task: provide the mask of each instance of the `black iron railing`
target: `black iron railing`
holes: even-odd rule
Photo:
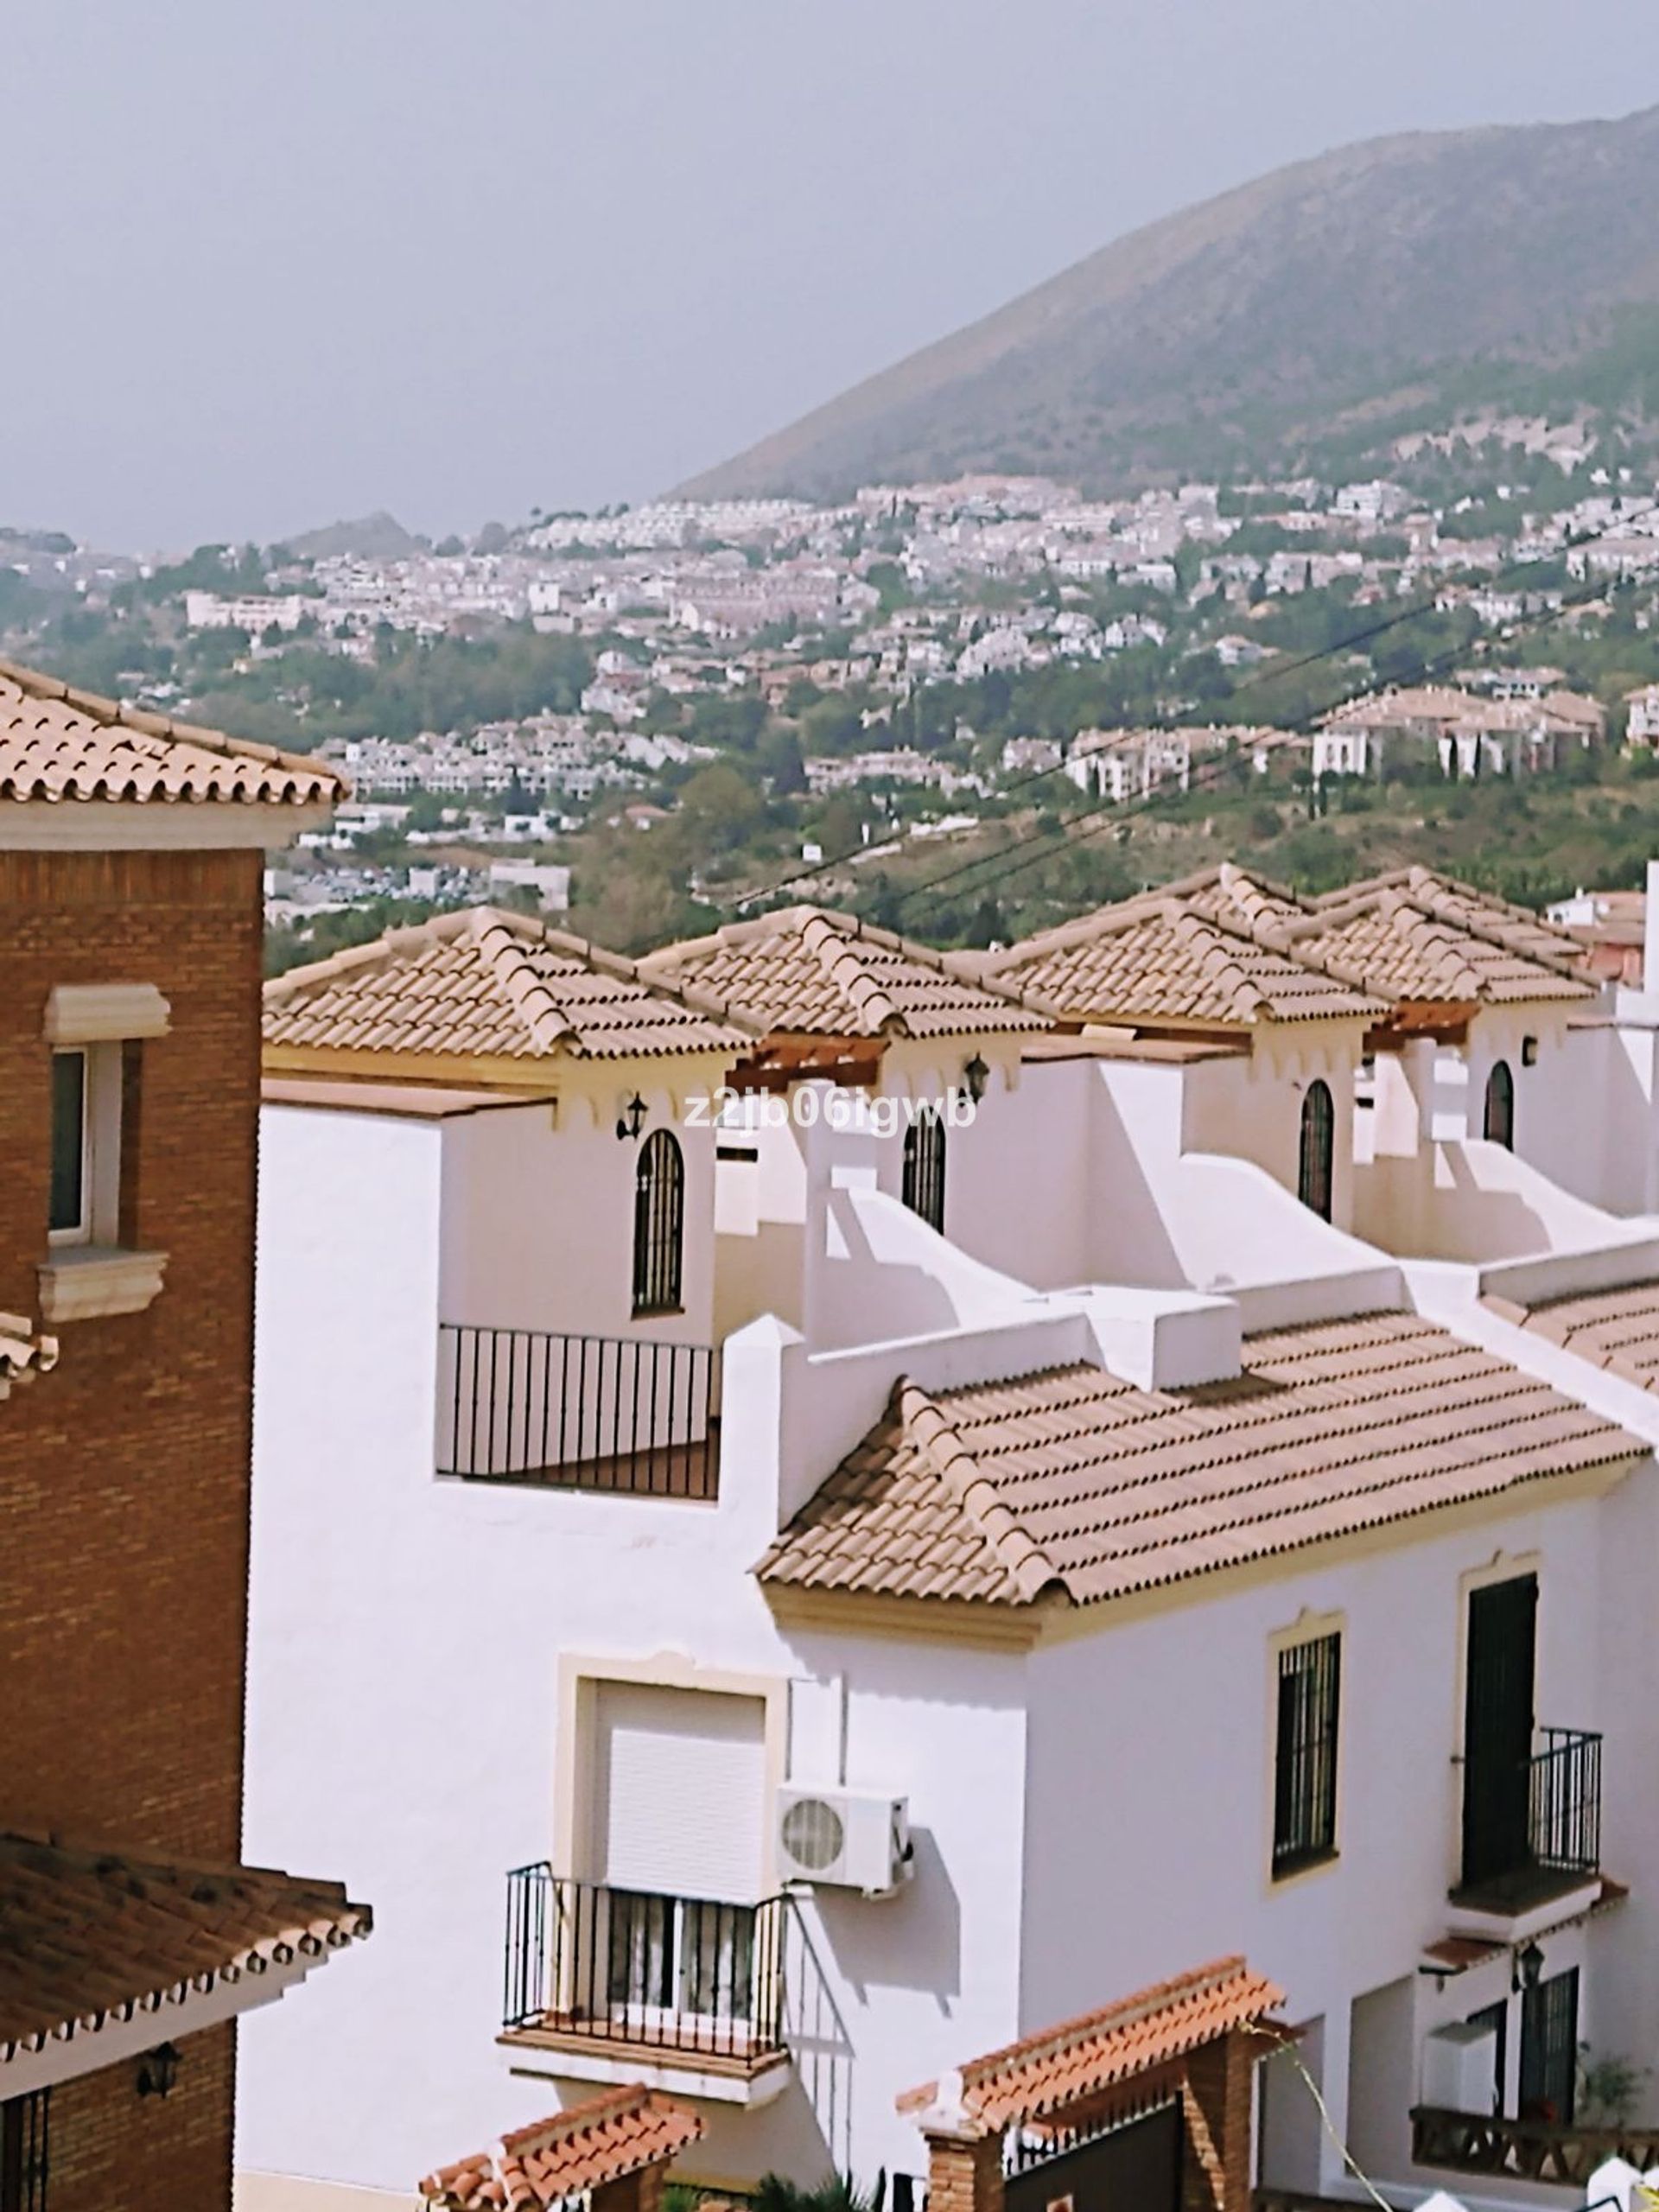
[[[710,1500],[717,1497],[720,1355],[716,1347],[444,1324],[440,1325],[437,1472],[467,1478],[565,1486],[645,1496]]]
[[[1540,1731],[1544,1743],[1529,1764],[1529,1823],[1532,1855],[1536,1865],[1553,1871],[1594,1875],[1600,1867],[1601,1758],[1603,1738],[1600,1734],[1550,1727]]]
[[[1595,1875],[1600,1868],[1601,1735],[1548,1726],[1537,1732],[1537,1747],[1529,1755],[1503,1759],[1490,1752],[1465,1758],[1464,1876],[1456,1896],[1472,1904],[1522,1905],[1533,1896],[1558,1890],[1563,1883]]]
[[[592,2042],[757,2063],[785,2052],[784,1948],[787,1901],[780,1897],[748,1906],[634,1891],[556,1877],[544,1862],[516,1869],[509,1874],[503,2016],[507,2031],[537,2030]]]

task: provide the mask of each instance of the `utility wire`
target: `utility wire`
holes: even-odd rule
[[[1193,773],[1183,791],[1157,790],[1121,804],[1106,798],[1069,818],[1062,831],[1062,844],[1043,843],[1023,858],[1009,861],[1005,851],[980,853],[899,894],[901,909],[918,899],[930,896],[977,868],[988,868],[997,884],[1055,858],[1064,844],[1075,847],[1102,830],[1131,822],[1176,797],[1213,787],[1230,772],[1231,762],[1224,759]],[[1602,594],[1606,587],[1599,582],[1564,596],[1559,606],[1527,619],[1520,626],[1533,631],[1543,629]],[[1420,677],[1431,676],[1470,653],[1470,646],[1459,644],[1421,663]],[[1344,699],[1319,712],[1326,715],[1351,701]],[[1369,685],[1351,695],[1351,699],[1364,697]],[[1077,833],[1077,823],[1093,823]],[[1297,724],[1286,726],[1294,734]]]
[[[1258,670],[1233,686],[1228,704],[1263,684],[1277,682],[1352,651],[1435,611],[1435,599],[1432,596],[1415,601],[1319,648]],[[811,863],[769,885],[745,894],[734,904],[739,914],[860,859],[867,849],[861,844]],[[1595,530],[1581,531],[1562,542],[1563,555],[1659,514],[1659,499]],[[998,798],[1011,798],[1065,771],[1069,764],[1063,759],[1046,767],[1033,770],[1000,788]],[[1490,588],[1499,588],[1506,579],[1523,575],[1536,562],[1515,560],[1494,574]],[[1372,685],[1367,683],[1319,711],[1327,714],[1363,695]],[[1459,645],[1452,657],[1460,657],[1471,649]],[[1173,728],[1201,728],[1205,725],[1177,724]],[[928,887],[914,887],[915,893]]]

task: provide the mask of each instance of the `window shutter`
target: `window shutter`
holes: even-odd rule
[[[766,1812],[764,1705],[759,1699],[606,1682],[598,1690],[598,1736],[594,1800],[601,1825],[597,1842],[601,1878],[613,1887],[737,1903],[759,1901]]]

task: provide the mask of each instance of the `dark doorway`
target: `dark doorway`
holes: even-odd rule
[[[0,2103],[0,2212],[45,2212],[48,2164],[49,2088]]]
[[[1513,1076],[1506,1061],[1495,1061],[1489,1076],[1484,1096],[1484,1133],[1485,1139],[1513,1150],[1515,1122],[1515,1090]]]
[[[1478,1587],[1470,1595],[1466,1658],[1461,1883],[1465,1890],[1487,1889],[1512,1877],[1524,1877],[1531,1861],[1529,1808],[1538,1583],[1530,1574]]]
[[[1519,2118],[1567,2126],[1573,2121],[1578,2055],[1579,1971],[1574,1967],[1541,1981],[1523,1994],[1520,2064]]]
[[[1180,2104],[1173,2101],[1151,2113],[1105,2131],[1058,2152],[1039,2154],[1020,2171],[1018,2152],[1006,2186],[1007,2212],[1180,2212],[1183,2139]]]
[[[1495,2116],[1504,2114],[1507,2093],[1508,2030],[1510,2005],[1508,1999],[1500,1999],[1471,2014],[1467,2024],[1472,2028],[1490,2029],[1494,2034],[1494,2059],[1491,2110]]]

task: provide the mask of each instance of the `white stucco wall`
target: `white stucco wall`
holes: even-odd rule
[[[556,1123],[549,1105],[537,1104],[449,1119],[443,1123],[442,1265],[441,1295],[444,1319],[478,1325],[709,1343],[714,1332],[715,1130],[652,1113],[639,1140],[619,1141],[612,1125],[580,1109],[561,1110]],[[681,1147],[685,1175],[683,1309],[678,1314],[634,1319],[632,1308],[635,1173],[640,1143],[657,1128],[669,1128]]]
[[[442,1159],[461,1157],[436,1125],[281,1109],[266,1115],[245,1849],[255,1862],[337,1867],[376,1910],[376,1932],[329,2000],[248,2031],[240,2063],[238,2163],[244,2169],[399,2191],[435,2164],[590,2092],[499,2049],[506,1872],[555,1853],[560,1819],[560,1656],[686,1664],[772,1682],[844,1677],[848,1780],[910,1797],[918,1835],[918,1879],[891,1902],[830,1897],[804,1910],[832,2009],[858,2055],[851,2069],[820,2051],[806,2083],[743,2118],[715,2106],[697,2168],[713,2179],[752,2177],[772,2164],[809,2175],[852,2154],[861,2170],[918,2159],[912,2134],[891,2112],[894,2088],[1015,2031],[1024,1719],[1019,1656],[917,1642],[856,1646],[779,1632],[748,1570],[778,1524],[782,1458],[815,1436],[814,1481],[831,1465],[833,1421],[868,1427],[897,1374],[918,1363],[939,1382],[1001,1370],[992,1336],[866,1351],[798,1377],[791,1407],[776,1395],[789,1340],[767,1322],[728,1351],[732,1390],[719,1506],[443,1482],[431,1473]],[[1086,1344],[1086,1322],[1059,1313],[1033,1360]]]
[[[1505,1560],[1540,1573],[1537,1713],[1541,1723],[1607,1731],[1608,1868],[1618,1875],[1653,1857],[1653,1845],[1633,1831],[1630,1809],[1646,1799],[1649,1729],[1639,1685],[1608,1670],[1591,1624],[1622,1610],[1637,1577],[1613,1555],[1607,1531],[1652,1514],[1655,1485],[1644,1477],[1612,1515],[1589,1499],[1513,1512],[1486,1524],[1378,1551],[1160,1611],[1094,1636],[1039,1649],[1031,1659],[1021,2020],[1027,2031],[1212,1957],[1240,1951],[1286,1989],[1291,2020],[1322,2020],[1323,2090],[1339,2130],[1351,2124],[1403,2152],[1407,2133],[1376,2062],[1357,2070],[1377,2086],[1372,2107],[1348,2114],[1349,2026],[1356,1999],[1408,1976],[1415,1988],[1414,2053],[1428,2029],[1508,1993],[1510,1959],[1437,1986],[1415,1973],[1423,1946],[1444,1935],[1459,1847],[1464,1576]],[[1338,1860],[1277,1885],[1269,1878],[1274,1715],[1272,1637],[1303,1616],[1339,1616],[1344,1630]],[[1643,1971],[1610,1921],[1607,1950],[1582,1990],[1584,2035],[1649,2061],[1655,2046]],[[1584,1930],[1546,1937],[1547,1973],[1586,1960]],[[1320,2179],[1331,2190],[1340,2172],[1327,2138]]]

